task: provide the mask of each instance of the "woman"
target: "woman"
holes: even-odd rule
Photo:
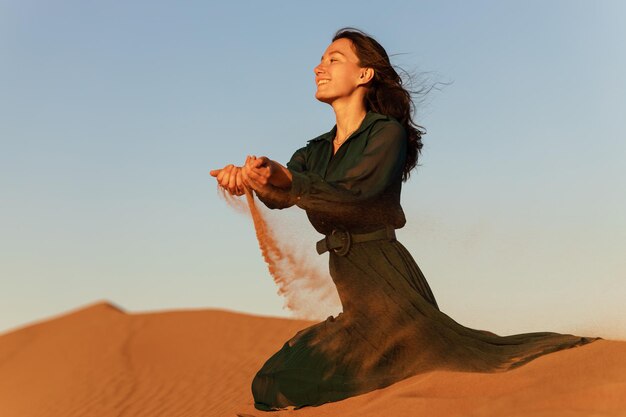
[[[413,123],[411,98],[381,45],[368,35],[354,29],[341,29],[335,36],[315,69],[316,99],[332,105],[337,122],[331,131],[311,140],[294,154],[286,167],[265,157],[248,157],[243,167],[230,166],[211,172],[220,185],[236,196],[251,188],[269,208],[285,208],[295,204],[304,209],[316,230],[326,236],[316,245],[319,253],[329,252],[329,268],[343,307],[342,313],[299,332],[268,360],[254,378],[252,388],[256,408],[263,410],[274,410],[289,406],[319,405],[383,387],[415,374],[436,369],[487,372],[504,371],[523,364],[543,354],[588,343],[596,339],[545,332],[502,337],[489,332],[464,327],[440,311],[426,280],[410,254],[395,238],[394,229],[403,227],[406,220],[400,204],[401,186],[415,166],[422,146],[420,128]]]

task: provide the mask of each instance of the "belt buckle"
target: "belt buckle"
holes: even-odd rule
[[[343,246],[339,248],[333,248],[332,250],[339,256],[345,256],[349,252],[351,245],[351,235],[346,229],[342,228],[337,228],[332,230],[330,236],[335,237],[343,242]]]

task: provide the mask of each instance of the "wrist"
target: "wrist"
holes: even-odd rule
[[[268,182],[273,186],[282,189],[288,189],[291,187],[292,177],[291,172],[287,168],[276,162],[272,160],[272,174]]]

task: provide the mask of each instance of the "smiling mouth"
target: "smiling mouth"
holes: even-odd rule
[[[323,80],[319,80],[317,83],[318,86],[328,83],[331,80],[325,79],[321,79]]]

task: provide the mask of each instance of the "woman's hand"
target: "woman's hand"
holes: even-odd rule
[[[291,174],[287,168],[276,162],[264,156],[258,158],[250,155],[247,159],[242,172],[244,184],[257,191],[262,191],[262,189],[275,187],[281,189],[289,189],[291,186]]]
[[[276,188],[284,190],[291,188],[291,174],[288,169],[280,164],[265,157],[248,156],[244,165],[241,167],[230,164],[221,169],[214,170],[210,171],[210,175],[216,178],[218,185],[228,192],[232,195],[240,196],[246,193],[246,188],[254,190],[261,195],[267,195],[272,192]]]
[[[244,184],[247,182],[253,189],[262,188],[268,186],[270,183],[270,179],[274,171],[271,160],[269,158],[265,157],[248,156],[242,171],[242,176],[244,179]]]
[[[255,156],[249,156],[241,172],[244,185],[249,189],[254,190],[258,198],[268,207],[272,209],[277,208],[285,208],[295,205],[295,200],[290,196],[289,189],[291,186],[291,174],[288,169],[280,164],[265,157],[256,158]]]
[[[210,171],[210,175],[216,178],[218,185],[228,192],[232,195],[240,196],[245,194],[245,187],[242,174],[242,167],[235,166],[230,164],[221,169]]]
[[[242,168],[241,173],[242,179],[244,186],[255,191],[259,194],[264,195],[270,191],[270,186],[269,181],[272,173],[271,162],[268,158],[264,157],[257,158],[256,156],[247,156],[245,164]]]

